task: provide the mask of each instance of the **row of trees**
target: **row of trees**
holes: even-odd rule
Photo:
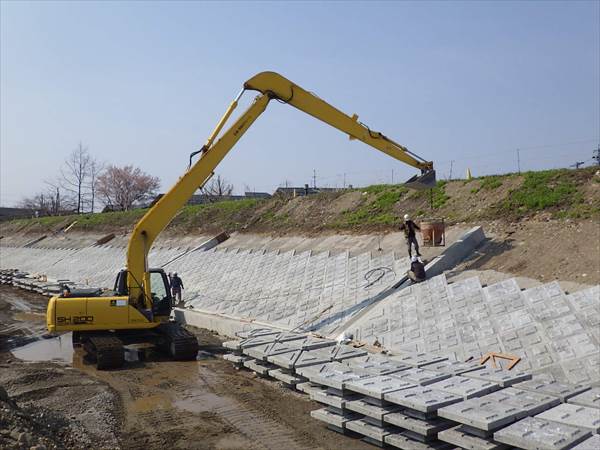
[[[139,168],[129,165],[121,167],[104,163],[92,155],[87,148],[80,143],[78,147],[70,153],[61,166],[58,176],[45,181],[46,188],[31,197],[24,198],[20,203],[21,207],[33,210],[42,215],[57,215],[67,213],[83,213],[96,211],[100,204],[108,209],[117,210],[128,210],[155,196],[160,185],[159,179],[144,172]]]

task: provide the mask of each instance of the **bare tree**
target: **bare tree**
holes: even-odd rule
[[[104,198],[105,204],[110,207],[121,210],[129,210],[138,203],[148,199],[155,195],[160,185],[159,179],[143,172],[140,168],[135,168],[131,165],[120,167],[111,165],[97,178],[97,193]]]
[[[200,190],[202,194],[204,194],[209,202],[215,202],[221,200],[225,197],[232,195],[234,189],[233,185],[219,175],[210,179]]]
[[[89,175],[90,164],[92,159],[87,149],[80,143],[77,148],[73,150],[65,162],[65,166],[61,170],[62,179],[61,186],[75,197],[76,201],[76,210],[78,215],[83,212],[84,189]]]
[[[92,157],[91,156],[89,166],[89,173],[87,186],[88,192],[90,199],[90,212],[94,213],[96,202],[97,193],[98,187],[98,181],[99,177],[102,173],[105,168],[105,164]]]
[[[41,192],[31,197],[26,197],[21,200],[17,205],[21,208],[32,210],[36,215],[44,216],[49,215],[50,211],[50,206],[48,197],[45,193]]]
[[[33,210],[37,215],[41,216],[58,215],[70,212],[68,202],[67,203],[61,194],[59,183],[45,182],[48,186],[47,190],[39,192],[33,196],[22,199],[19,205],[20,207]]]

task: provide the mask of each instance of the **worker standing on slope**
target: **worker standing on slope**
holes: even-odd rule
[[[405,213],[404,218],[404,223],[400,225],[400,230],[404,231],[405,236],[407,244],[409,257],[412,258],[412,250],[411,246],[414,245],[417,257],[421,256],[415,230],[420,230],[420,228],[411,220],[409,215]]]
[[[171,290],[174,306],[182,302],[182,291],[184,288],[182,280],[178,275],[177,272],[173,272],[170,282],[171,284]]]

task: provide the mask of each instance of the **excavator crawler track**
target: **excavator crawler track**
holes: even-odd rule
[[[174,360],[195,360],[199,349],[197,337],[177,323],[166,323],[159,326],[158,331],[163,336],[161,348],[168,353]]]
[[[84,347],[87,352],[94,357],[96,361],[97,369],[102,370],[113,369],[121,367],[124,362],[124,349],[121,340],[115,336],[91,336],[85,342]]]

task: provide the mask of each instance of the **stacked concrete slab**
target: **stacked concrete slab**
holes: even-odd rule
[[[523,358],[516,367],[536,373],[545,373],[555,380],[576,383],[600,384],[600,285],[568,295],[563,292],[557,281],[522,291],[513,278],[483,288],[477,276],[450,285],[442,274],[425,282],[394,292],[362,315],[359,320],[347,323],[346,328],[358,340],[369,342],[377,341],[391,351],[431,352],[463,361],[471,357],[479,357],[488,352],[502,352]]]
[[[401,352],[394,355],[368,353],[350,346],[338,345],[334,341],[300,334],[264,329],[257,329],[241,334],[240,339],[223,343],[232,353],[225,358],[262,376],[278,379],[288,386],[306,394],[322,407],[311,412],[312,417],[323,422],[333,431],[360,438],[372,444],[403,449],[502,449],[506,448],[547,449],[596,448],[600,426],[600,388],[592,388],[587,384],[569,384],[550,381],[545,377],[534,376],[528,371],[497,369],[430,353]]]

